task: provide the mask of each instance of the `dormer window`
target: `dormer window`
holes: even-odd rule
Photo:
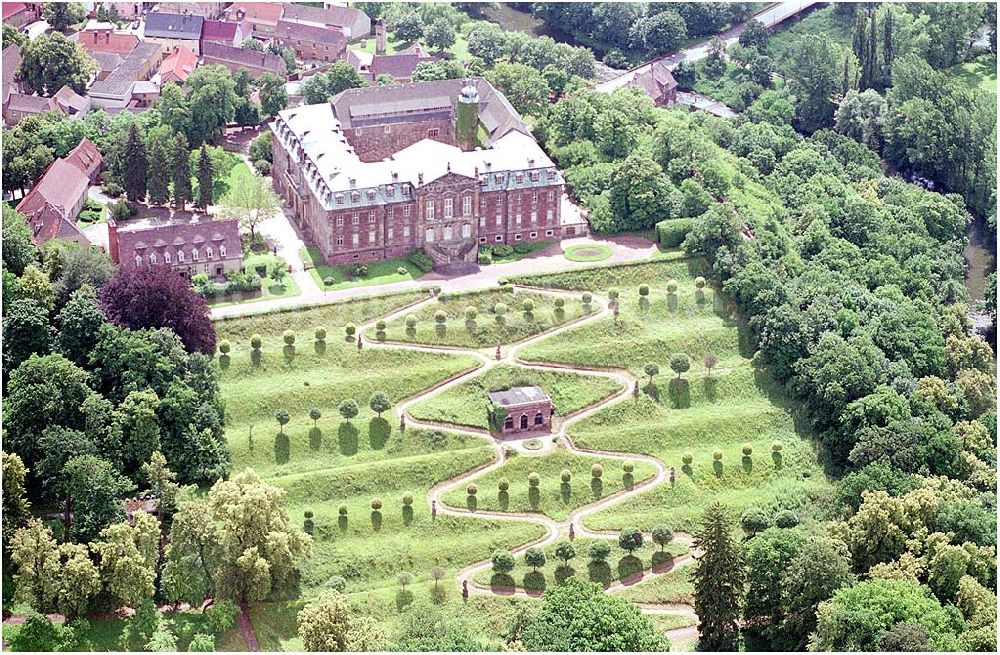
[[[503,175],[501,174],[496,174],[495,176],[495,180],[496,184],[502,184],[503,182]]]
[[[386,194],[390,197],[394,196],[394,187],[392,186],[386,186]]]
[[[524,177],[523,173],[517,173],[516,176],[516,181],[519,183],[523,182],[524,178]]]
[[[356,203],[360,201],[360,196],[358,192],[352,192],[351,197],[351,199],[352,203]]]
[[[213,258],[213,249],[210,247],[206,247],[206,259],[210,259],[209,260]]]
[[[136,266],[139,267],[142,265],[142,260],[143,262],[141,255],[136,255],[135,260]]]
[[[149,261],[150,265],[154,265],[157,263],[157,259],[155,253],[151,253],[149,256]]]
[[[344,200],[344,194],[340,193],[336,194],[336,200],[337,204],[343,204]]]
[[[184,263],[185,259],[185,258],[183,250],[178,250],[177,254],[177,258],[179,263]]]
[[[171,256],[169,252],[170,251],[165,251],[164,254],[164,260],[165,264],[171,264]]]
[[[549,169],[547,173],[547,176],[549,180],[554,180],[556,176],[556,173],[554,169]]]
[[[534,181],[538,181],[539,179],[539,173],[536,171],[532,171],[531,174],[531,180]]]
[[[220,257],[225,259],[226,255],[226,248],[224,244],[220,244],[219,249]]]
[[[193,248],[192,251],[192,260],[194,261],[198,261],[199,259],[199,252],[197,248]]]
[[[374,190],[368,190],[367,195],[369,200],[374,200],[376,195]]]

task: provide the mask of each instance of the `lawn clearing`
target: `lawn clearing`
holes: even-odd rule
[[[634,469],[631,475],[623,472],[622,460],[603,457],[578,455],[558,446],[551,452],[540,455],[519,455],[511,458],[500,468],[474,478],[471,482],[477,486],[477,495],[470,496],[465,487],[449,491],[443,498],[447,504],[457,507],[497,511],[541,513],[556,520],[564,520],[575,509],[631,487],[655,474],[654,466],[642,461],[633,461]],[[592,467],[598,463],[604,470],[601,478],[592,478]],[[540,479],[539,487],[529,487],[530,473],[537,473]],[[505,477],[511,486],[507,492],[499,491],[498,484]],[[560,482],[563,469],[571,472],[570,483]]]
[[[695,565],[689,564],[655,576],[651,576],[635,584],[615,592],[614,594],[638,603],[664,604],[675,603],[693,603],[694,587],[691,575],[695,569]]]
[[[964,63],[949,69],[946,72],[959,79],[970,89],[978,89],[995,96],[997,92],[997,61],[995,55],[982,55],[973,61]]]
[[[488,429],[486,406],[487,392],[518,386],[540,386],[552,399],[558,421],[560,415],[567,415],[607,398],[621,389],[620,385],[613,380],[598,376],[588,376],[566,371],[541,370],[507,365],[494,367],[462,384],[419,402],[409,408],[410,415],[417,419],[441,423],[448,423],[484,429]]]
[[[549,294],[507,286],[503,288],[463,294],[442,294],[437,302],[422,306],[405,317],[399,317],[388,323],[384,331],[370,329],[365,336],[370,339],[412,343],[480,348],[517,342],[594,312],[598,308],[593,304],[585,305],[580,298],[569,295],[562,298],[563,307],[556,307],[556,297]],[[470,307],[475,310],[475,318],[469,319],[465,311]],[[412,327],[407,327],[407,318],[412,316],[416,324]],[[532,311],[524,311],[525,301],[532,303]],[[438,312],[442,313],[443,322],[438,321]]]
[[[322,290],[329,291],[339,289],[381,285],[418,279],[424,274],[405,257],[365,262],[368,271],[366,275],[354,277],[350,273],[353,265],[332,265],[324,263],[324,258],[317,247],[311,246],[299,250],[299,254],[305,267]],[[332,278],[333,283],[328,285],[326,281]]]
[[[601,261],[607,259],[612,256],[612,251],[609,246],[602,244],[583,244],[570,247],[564,250],[564,255],[568,260],[578,262],[592,262]]]

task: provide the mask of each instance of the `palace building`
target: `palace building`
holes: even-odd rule
[[[272,124],[273,146],[272,180],[276,191],[288,204],[306,238],[315,243],[329,264],[399,257],[421,248],[432,258],[438,270],[457,271],[475,266],[479,245],[558,239],[587,233],[585,222],[563,223],[561,213],[564,180],[553,163],[535,141],[526,125],[504,96],[481,77],[350,89],[332,98],[330,102],[281,111]]]

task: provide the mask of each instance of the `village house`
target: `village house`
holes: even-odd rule
[[[204,17],[199,15],[158,12],[153,12],[146,16],[143,34],[144,41],[161,44],[163,52],[170,52],[175,46],[182,46],[186,47],[196,54],[200,54],[200,42]]]
[[[304,25],[311,25],[340,31],[348,41],[353,42],[368,37],[372,29],[372,21],[366,13],[353,7],[333,6],[321,8],[289,3],[283,5],[282,20]]]
[[[119,18],[129,20],[140,18],[143,14],[147,3],[139,2],[119,2],[112,1],[100,3],[109,11],[114,11]]]
[[[344,58],[347,42],[343,33],[337,29],[294,23],[283,20],[276,25],[272,38],[284,46],[290,47],[294,50],[296,58],[307,61],[335,62]]]
[[[203,48],[205,43],[210,42],[219,43],[231,46],[240,47],[245,39],[249,38],[250,34],[244,34],[244,29],[249,30],[249,24],[245,29],[243,24],[216,20],[205,20],[202,25],[201,42]]]
[[[41,3],[2,2],[2,19],[3,23],[9,24],[17,28],[21,28],[39,19],[41,12]]]
[[[5,113],[8,100],[12,93],[20,91],[21,86],[16,76],[17,71],[21,64],[22,58],[18,45],[11,45],[2,50],[2,83],[3,87],[2,98],[2,102]]]
[[[182,85],[198,65],[198,56],[185,46],[175,46],[170,54],[161,62],[158,72],[160,85],[172,82]]]
[[[87,28],[80,32],[75,37],[85,51],[92,55],[96,53],[114,53],[124,58],[130,54],[140,42],[139,38],[132,34],[114,32],[110,25],[93,22],[89,24]]]
[[[252,34],[244,34],[244,38],[255,36],[266,39],[272,35],[282,17],[283,11],[283,4],[264,2],[234,2],[225,11],[225,19],[230,22],[239,23],[246,22],[250,27]]]
[[[652,64],[648,70],[636,74],[628,85],[635,86],[641,89],[651,98],[657,106],[666,107],[676,103],[678,85],[670,70],[664,62],[658,61]]]
[[[230,270],[242,270],[242,244],[240,238],[238,223],[235,219],[218,220],[202,217],[189,221],[150,225],[118,226],[114,220],[108,221],[109,253],[111,261],[126,269],[153,266],[168,266],[187,278],[202,273],[216,278],[223,276]]]
[[[230,3],[224,2],[192,2],[183,1],[179,2],[161,2],[157,3],[157,7],[158,11],[171,13],[184,14],[191,14],[203,17],[207,19],[216,19],[222,16],[226,7]]]
[[[158,68],[162,58],[161,44],[141,42],[123,60],[121,64],[104,79],[94,83],[88,92],[93,107],[109,110],[139,107],[143,99],[133,99],[133,92],[136,82],[149,80]],[[140,87],[140,95],[148,95],[148,87]]]
[[[279,56],[264,52],[260,52],[213,42],[205,42],[202,54],[202,65],[222,64],[235,73],[241,70],[245,70],[254,78],[269,72],[283,78],[287,76],[287,67],[285,61]]]
[[[519,386],[504,390],[491,391],[487,394],[491,403],[502,408],[506,414],[500,435],[505,435],[529,432],[551,432],[553,409],[551,399],[542,389],[536,386]]]
[[[40,114],[47,111],[57,111],[74,120],[81,119],[91,109],[91,102],[89,97],[80,96],[67,86],[63,86],[56,94],[49,98],[15,92],[8,96],[3,107],[3,113],[4,123],[9,126],[13,126],[28,117]]]
[[[440,270],[457,272],[475,265],[479,245],[541,240],[586,233],[586,223],[562,224],[560,212],[564,181],[553,163],[536,142],[527,126],[502,94],[481,77],[470,80],[447,80],[345,90],[329,102],[281,111],[271,126],[274,135],[272,177],[275,189],[291,208],[296,222],[331,264],[398,257],[418,248],[424,249]]]
[[[32,231],[32,241],[39,248],[51,239],[56,238],[74,242],[84,246],[90,243],[75,224],[75,219],[86,202],[88,188],[97,177],[103,164],[100,154],[90,141],[84,139],[64,158],[59,158],[53,161],[17,206],[16,210],[27,218],[27,222]]]

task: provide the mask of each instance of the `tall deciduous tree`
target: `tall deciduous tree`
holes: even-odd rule
[[[737,651],[739,644],[739,620],[744,590],[745,570],[740,546],[733,536],[734,525],[727,511],[722,505],[715,503],[708,508],[703,517],[701,527],[695,537],[695,547],[704,552],[693,575],[695,588],[694,597],[695,610],[699,617],[700,647],[706,650],[727,651]]]
[[[261,112],[268,117],[272,117],[288,106],[288,96],[285,86],[284,80],[271,73],[265,73],[258,80],[260,99]]]
[[[87,81],[96,68],[96,64],[77,42],[71,41],[58,32],[41,36],[26,44],[22,50],[22,62],[18,72],[20,77],[29,88],[43,95],[52,96],[64,86],[68,86],[78,94],[86,93]]]
[[[211,159],[206,148],[203,144],[200,150],[197,166],[198,195],[195,205],[204,212],[212,202],[213,180],[213,172]]]
[[[631,155],[616,167],[611,176],[609,203],[614,223],[609,229],[614,231],[648,229],[656,222],[669,217],[669,186],[664,176],[662,168],[654,161],[640,155]]]
[[[96,293],[93,286],[86,284],[73,293],[55,319],[59,331],[55,341],[55,348],[66,357],[81,367],[86,364],[90,352],[97,341],[99,330],[106,320],[98,305]]]
[[[325,590],[317,602],[300,610],[297,616],[298,633],[303,642],[304,650],[311,652],[337,652],[383,650],[387,643],[385,636],[370,617],[358,617],[353,615],[342,595],[334,590]]]
[[[782,619],[778,638],[771,644],[775,650],[802,651],[806,649],[809,635],[816,629],[816,610],[820,603],[830,598],[836,590],[854,583],[849,553],[844,542],[823,535],[816,535],[808,538],[785,568],[781,576]]]
[[[137,124],[133,123],[129,130],[123,152],[125,163],[123,174],[124,188],[129,201],[140,202],[146,200],[148,165],[145,144]]]
[[[840,55],[835,45],[824,35],[807,34],[798,38],[791,49],[791,57],[788,63],[788,71],[796,100],[796,113],[799,124],[803,130],[810,133],[829,124],[832,120],[836,104],[835,96],[841,90],[838,79]]]
[[[226,124],[233,120],[237,99],[232,73],[226,67],[217,64],[197,68],[189,77],[186,82],[191,91],[188,96],[191,118],[189,140],[193,146],[199,146],[220,133]]]
[[[2,457],[2,540],[5,549],[8,542],[14,531],[22,526],[29,517],[30,505],[26,493],[26,486],[27,470],[21,458],[15,453],[8,453],[4,450]]]
[[[88,14],[82,4],[73,2],[46,2],[42,4],[42,14],[45,19],[55,30],[63,31],[71,26],[84,20]]]
[[[124,518],[123,500],[135,487],[118,473],[110,462],[90,455],[71,458],[63,468],[64,490],[71,503],[72,513],[72,528],[70,532],[76,541],[86,542],[95,539],[101,531],[110,525]]]
[[[158,542],[160,535],[160,522],[144,512],[137,512],[134,516],[134,525],[124,522],[116,523],[101,531],[100,540],[91,545],[100,563],[101,576],[107,591],[124,605],[136,607],[153,596],[158,556]]]
[[[255,172],[251,171],[248,175],[237,176],[226,195],[222,200],[222,213],[227,216],[238,219],[241,229],[248,229],[253,237],[260,223],[274,213],[280,210],[280,200],[273,190],[268,180]]]

